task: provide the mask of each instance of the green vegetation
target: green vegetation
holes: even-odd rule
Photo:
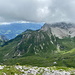
[[[21,74],[23,73],[18,70],[13,66],[5,66],[4,68],[0,70],[0,75],[5,75],[3,74],[10,75]]]
[[[45,32],[41,30],[34,31],[30,30],[28,30],[19,35],[14,39],[10,40],[11,41],[6,42],[4,46],[0,47],[0,64],[12,65],[16,65],[14,64],[18,63],[22,65],[26,65],[41,66],[60,66],[71,67],[75,67],[75,63],[74,65],[75,61],[75,37],[73,38],[69,37],[65,37],[62,39],[60,39],[56,37],[53,35],[52,34],[50,30]]]
[[[4,64],[10,65],[14,65],[14,64],[18,63],[22,65],[28,65],[39,66],[43,66],[41,67],[45,66],[43,67],[54,66],[59,66],[70,67],[74,67],[75,69],[75,52],[74,54],[75,49],[71,50],[67,52],[62,52],[62,51],[58,53],[48,54],[50,53],[41,53],[38,55],[30,56],[18,58],[10,59],[4,62]],[[11,64],[11,62],[12,62],[12,63]],[[55,62],[57,63],[54,63]]]

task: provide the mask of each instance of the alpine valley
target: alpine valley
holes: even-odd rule
[[[36,30],[31,30],[29,29],[23,32],[19,35],[13,39],[8,41],[8,39],[3,36],[2,35],[0,39],[1,41],[0,40],[1,44],[3,40],[3,44],[0,48],[0,64],[11,65],[15,65],[17,63],[22,65],[26,65],[41,66],[58,66],[71,67],[75,67],[75,24],[71,23],[60,22],[58,23],[51,23],[53,24],[45,23],[40,29]]]

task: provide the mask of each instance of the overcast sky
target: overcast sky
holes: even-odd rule
[[[38,22],[51,22],[49,23],[53,22],[66,21],[71,22],[75,22],[75,0],[0,0],[0,22],[8,22],[19,21],[23,21]]]

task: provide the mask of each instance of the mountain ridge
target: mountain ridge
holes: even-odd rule
[[[52,32],[52,34],[59,38],[62,38],[70,36],[70,37],[74,37],[75,35],[75,24],[62,22],[58,22],[60,23],[55,23],[51,24],[47,23],[49,24],[45,23],[44,27],[43,25],[44,29],[42,28],[44,30],[49,30],[47,28],[50,28]],[[46,28],[45,27],[46,24]],[[47,26],[48,26],[49,27],[47,27]]]

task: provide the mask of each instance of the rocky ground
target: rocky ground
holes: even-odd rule
[[[52,67],[39,67],[35,66],[37,67],[27,66],[22,66],[18,65],[14,66],[9,66],[3,65],[5,66],[0,66],[0,75],[75,75],[75,69],[73,68],[59,67],[54,67],[56,66]]]

